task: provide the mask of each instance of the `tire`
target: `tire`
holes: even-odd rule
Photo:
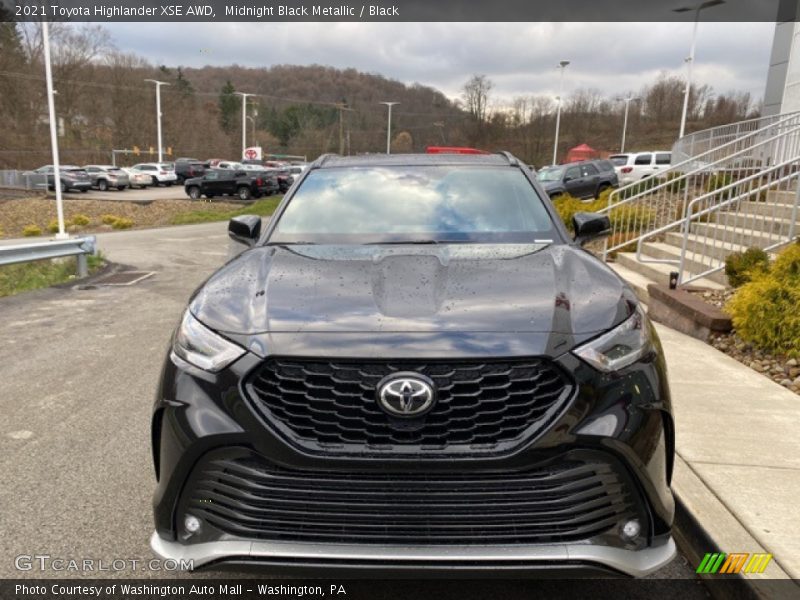
[[[97,186],[100,191],[107,191],[109,186],[108,187],[108,182],[105,180],[101,179],[99,180],[98,181]]]
[[[154,187],[158,187],[159,186],[159,182],[157,178],[155,176],[151,176],[152,184]]]
[[[240,200],[249,200],[252,196],[250,188],[245,186],[240,186],[237,191],[237,195]]]
[[[197,186],[192,186],[188,188],[187,193],[192,200],[198,200],[200,199],[202,194],[201,195],[200,188]]]
[[[165,182],[165,184],[167,187],[171,187],[173,184],[173,182],[172,181],[169,181]]]
[[[595,195],[595,199],[599,199],[603,192],[608,189],[613,187],[609,184],[604,183],[599,186]]]

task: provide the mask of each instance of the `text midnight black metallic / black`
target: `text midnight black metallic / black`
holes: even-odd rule
[[[674,429],[665,365],[658,338],[631,289],[580,245],[607,232],[607,217],[582,212],[575,216],[573,241],[532,172],[509,154],[445,154],[321,158],[302,174],[264,228],[258,217],[236,217],[229,226],[231,238],[247,247],[196,290],[176,332],[160,381],[151,427],[156,476],[154,550],[162,557],[191,560],[196,569],[226,562],[273,570],[453,573],[505,569],[524,573],[592,571],[641,577],[670,562],[676,550],[671,537],[674,504],[670,486],[674,449]]]

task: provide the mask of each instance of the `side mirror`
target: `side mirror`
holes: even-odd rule
[[[582,212],[574,213],[573,219],[573,223],[575,234],[574,240],[581,245],[591,240],[611,234],[611,225],[609,217],[605,214]]]
[[[242,215],[233,218],[229,221],[228,230],[229,237],[234,241],[249,246],[253,246],[260,236],[261,231],[261,217],[254,215]]]

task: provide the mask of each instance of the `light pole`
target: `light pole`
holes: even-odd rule
[[[244,154],[246,147],[246,108],[247,98],[254,96],[257,94],[238,92],[234,92],[235,95],[240,95],[242,98],[242,159],[245,158]]]
[[[700,11],[704,9],[719,5],[724,4],[726,0],[707,0],[696,5],[681,7],[673,10],[673,12],[680,13],[688,12],[694,10],[695,14],[694,24],[689,56],[685,60],[687,67],[687,76],[680,127],[679,138],[684,137],[692,79],[692,72],[695,55],[696,41]]]
[[[157,120],[157,130],[158,152],[158,161],[160,164],[163,160],[162,147],[162,130],[161,121],[162,115],[161,111],[160,90],[161,86],[166,85],[170,85],[169,83],[151,79],[145,79],[146,82],[153,82],[156,86],[156,98]]]
[[[251,116],[247,116],[246,118],[250,121],[251,121],[252,127],[252,139],[255,140],[255,131],[256,125],[255,118]]]
[[[395,105],[400,104],[400,102],[390,102],[384,101],[379,103],[387,106],[388,108],[387,138],[386,153],[390,155],[391,151],[390,145],[391,143],[391,131],[392,111],[392,107]]]
[[[65,231],[60,173],[60,164],[57,135],[57,128],[55,110],[49,40],[49,29],[47,20],[43,20],[42,24],[43,46],[46,76],[46,83],[48,103],[48,112],[54,172],[53,173],[54,180],[53,180],[56,197],[57,217],[59,231],[55,236],[56,239],[67,239],[69,236]]]
[[[565,68],[570,64],[570,60],[561,60],[557,68],[560,68],[559,94],[557,97],[558,102],[557,109],[555,135],[552,165],[557,164],[557,158],[559,135],[561,110],[563,91],[563,81]]]
[[[620,153],[624,152],[626,138],[626,134],[628,118],[629,106],[632,101],[641,99],[637,97],[632,97],[632,93],[629,93],[627,98],[624,99],[625,104],[623,125],[622,134]]]

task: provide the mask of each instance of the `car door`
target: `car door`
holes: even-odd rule
[[[637,180],[650,176],[654,173],[653,154],[651,153],[641,153],[636,155],[634,162],[634,179]]]
[[[576,197],[581,197],[581,190],[583,186],[581,171],[580,166],[573,166],[568,168],[565,172],[563,180],[566,193]]]
[[[581,173],[583,181],[581,197],[589,197],[594,196],[599,185],[600,174],[598,169],[593,163],[586,163],[581,166]]]
[[[205,173],[202,178],[202,194],[218,195],[222,192],[219,191],[219,182],[220,172],[216,170],[212,170]]]
[[[90,166],[85,168],[86,171],[90,177],[90,181],[92,186],[97,186],[98,182],[98,175],[101,170],[97,167]]]

